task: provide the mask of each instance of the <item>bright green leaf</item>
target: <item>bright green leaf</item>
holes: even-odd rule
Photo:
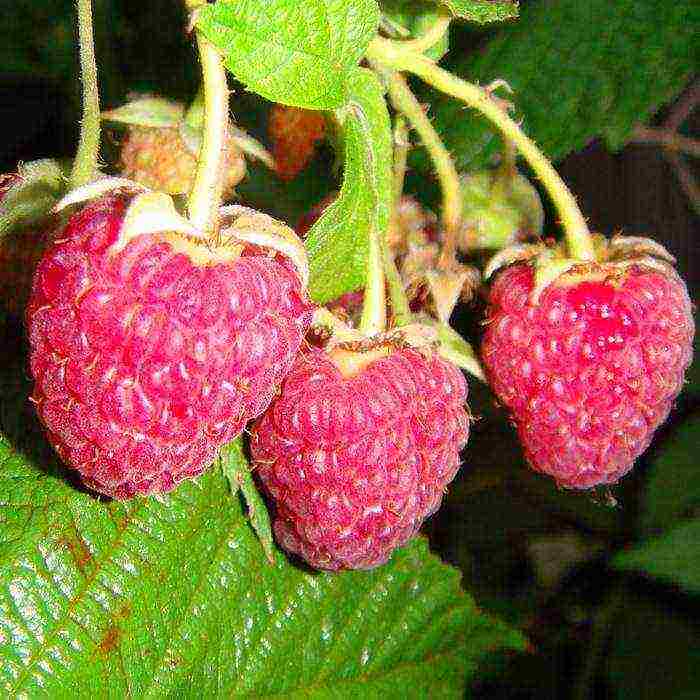
[[[452,14],[459,18],[478,23],[484,23],[497,22],[514,18],[518,16],[518,4],[517,0],[436,0],[442,5],[446,6]]]
[[[648,533],[658,532],[680,518],[687,517],[693,508],[700,508],[700,471],[698,467],[697,447],[700,443],[700,412],[691,415],[675,430],[666,438],[653,458],[652,469],[646,491],[642,521],[643,530]]]
[[[382,235],[388,225],[391,202],[391,134],[389,117],[382,88],[374,74],[365,69],[357,68],[348,81],[349,104],[337,115],[344,125],[345,163],[344,180],[338,198],[312,227],[307,237],[311,276],[309,289],[312,297],[317,303],[323,303],[363,286],[367,269],[369,234],[373,230]]]
[[[539,1],[524,4],[519,21],[507,26],[481,50],[467,57],[456,57],[447,67],[462,76],[485,85],[497,79],[506,80],[513,89],[513,94],[498,93],[516,102],[516,118],[524,118],[524,129],[552,159],[559,159],[599,136],[604,136],[612,148],[622,147],[635,124],[643,122],[683,87],[700,59],[695,28],[700,20],[700,4],[684,2],[659,3],[655,0],[587,0],[560,0],[556,3]],[[500,140],[493,126],[450,97],[431,98],[431,116],[462,171],[487,165],[500,147]],[[425,153],[419,152],[412,163],[424,171],[431,168]]]
[[[314,573],[291,564],[279,550],[270,566],[237,498],[233,498],[221,470],[212,469],[196,483],[188,482],[162,500],[138,499],[125,504],[94,498],[66,482],[64,472],[38,434],[26,396],[27,387],[21,360],[11,364],[3,359],[0,375],[0,423],[14,440],[0,439],[0,693],[3,697],[102,698],[196,698],[282,695],[286,697],[391,697],[400,687],[405,697],[460,697],[480,661],[493,649],[522,647],[522,636],[478,611],[471,598],[460,589],[458,573],[429,553],[426,542],[420,537],[397,553],[389,564],[372,571],[337,574]]]
[[[663,536],[648,541],[631,550],[618,554],[614,561],[614,566],[619,569],[637,571],[680,586],[693,593],[700,593],[700,520],[694,520],[677,525]]]
[[[267,0],[234,0],[203,6],[197,18],[197,27],[225,56],[227,68],[250,89],[275,102],[313,109],[331,109],[340,107],[346,100],[345,83],[348,73],[361,59],[369,42],[376,32],[379,19],[379,11],[376,0]]]

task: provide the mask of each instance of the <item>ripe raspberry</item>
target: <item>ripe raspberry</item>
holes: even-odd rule
[[[253,429],[251,448],[260,479],[276,506],[274,529],[279,545],[320,569],[368,569],[386,562],[395,548],[403,544],[416,533],[424,520],[438,509],[446,486],[454,477],[460,465],[459,452],[468,439],[467,386],[460,370],[433,354],[427,356],[414,349],[381,349],[363,354],[334,349],[331,354],[314,348],[299,356],[283,384],[281,393]]]
[[[33,400],[53,446],[66,463],[79,471],[87,487],[118,499],[167,492],[184,479],[196,477],[211,463],[218,447],[240,434],[246,422],[264,412],[296,355],[312,314],[291,260],[258,247],[240,243],[236,248],[210,250],[175,234],[140,234],[123,243],[120,236],[131,194],[107,194],[74,214],[38,266],[27,313],[31,368],[35,381]]]
[[[622,268],[597,262],[571,270],[544,288],[537,303],[532,301],[534,275],[532,267],[521,262],[504,270],[497,278],[490,296],[489,322],[481,353],[493,390],[512,415],[528,461],[533,469],[552,476],[560,486],[582,489],[616,482],[632,468],[635,459],[647,448],[656,428],[665,420],[683,384],[683,375],[691,360],[694,328],[687,288],[673,271],[664,272],[641,263]]]
[[[321,112],[274,104],[270,112],[268,128],[269,136],[272,143],[272,151],[275,161],[277,174],[283,180],[291,180],[308,165],[314,156],[316,143],[325,137],[325,117]]]
[[[151,189],[171,194],[186,194],[192,189],[197,161],[197,153],[190,148],[183,138],[180,129],[176,127],[154,127],[130,126],[122,144],[121,155],[122,175]],[[242,151],[230,134],[226,144],[224,192],[224,199],[230,199],[234,194],[235,188],[246,175],[246,163]]]

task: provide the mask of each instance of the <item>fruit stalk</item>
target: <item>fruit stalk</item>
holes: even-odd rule
[[[395,108],[407,118],[419,136],[431,159],[441,185],[442,200],[443,243],[439,263],[441,267],[448,266],[455,261],[455,237],[460,227],[462,206],[459,175],[448,151],[432,125],[423,108],[409,88],[404,77],[400,73],[383,70],[380,63],[373,66],[383,74],[387,83],[389,96]]]
[[[99,96],[93,32],[92,0],[77,0],[77,11],[83,110],[79,143],[70,178],[70,185],[72,189],[85,185],[94,177],[97,166],[100,137],[100,115]]]
[[[191,222],[213,241],[218,241],[218,211],[223,197],[225,152],[228,124],[228,90],[225,71],[222,59],[215,47],[197,32],[197,44],[202,67],[204,96],[204,125],[202,141],[194,183],[188,199],[188,212]]]
[[[479,112],[500,129],[505,139],[512,141],[546,188],[558,212],[565,233],[570,255],[582,261],[592,261],[596,259],[593,243],[588,227],[574,197],[546,157],[511,118],[496,104],[485,89],[465,81],[442,69],[431,60],[420,54],[402,49],[400,43],[376,37],[367,50],[367,58],[396,70],[411,72],[433,87],[463,102]]]
[[[386,331],[386,290],[382,248],[382,239],[386,238],[373,228],[369,235],[369,245],[367,275],[362,312],[359,327],[361,332],[370,337]]]

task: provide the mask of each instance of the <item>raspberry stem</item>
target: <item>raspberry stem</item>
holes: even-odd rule
[[[372,228],[369,237],[369,246],[367,274],[362,313],[359,325],[359,330],[368,337],[379,334],[386,330],[386,290],[381,238],[385,238]]]
[[[389,96],[395,108],[406,117],[419,136],[431,159],[441,185],[442,195],[442,206],[441,211],[443,230],[442,248],[438,264],[442,268],[450,267],[454,263],[456,236],[461,226],[462,201],[459,175],[449,153],[432,125],[423,108],[411,91],[404,77],[399,72],[387,71],[380,64],[372,64],[383,76],[387,84]]]
[[[74,189],[86,184],[94,178],[97,167],[100,138],[100,116],[99,95],[93,33],[92,0],[77,0],[77,13],[83,109],[79,143],[70,178],[70,187]]]
[[[498,127],[505,138],[513,142],[546,188],[558,212],[565,233],[570,255],[580,260],[591,261],[596,259],[593,242],[585,220],[574,197],[546,157],[511,118],[496,104],[487,91],[476,85],[467,82],[437,66],[434,61],[418,53],[403,49],[400,43],[376,36],[367,50],[367,58],[396,70],[411,72],[433,87],[463,102],[479,112]]]
[[[204,95],[204,126],[202,140],[194,183],[188,199],[188,211],[191,222],[208,236],[211,241],[218,241],[218,212],[223,196],[223,184],[225,149],[228,125],[228,88],[222,59],[215,47],[197,32],[196,39],[202,68]]]

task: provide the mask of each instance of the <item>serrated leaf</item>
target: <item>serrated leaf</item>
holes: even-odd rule
[[[222,470],[229,483],[232,495],[240,491],[247,507],[248,517],[269,562],[274,564],[274,546],[270,518],[265,504],[255,485],[249,465],[244,455],[242,442],[240,438],[220,449],[220,458]]]
[[[622,552],[616,556],[613,563],[616,568],[624,570],[641,572],[668,582],[677,584],[692,593],[700,594],[700,519],[677,525],[662,536],[648,541],[630,551]]]
[[[644,500],[644,511],[642,517],[642,527],[646,533],[657,533],[680,518],[687,517],[697,508],[700,514],[700,473],[698,469],[697,448],[700,443],[700,413],[693,413],[665,439],[654,456]]]
[[[460,590],[458,573],[429,553],[425,540],[419,538],[397,553],[392,562],[371,572],[323,575],[296,567],[277,550],[273,567],[268,565],[238,499],[233,499],[221,470],[212,469],[196,483],[186,483],[164,499],[140,499],[124,504],[96,499],[66,483],[64,471],[34,431],[21,361],[0,366],[0,420],[4,431],[14,434],[13,443],[0,437],[0,693],[7,697],[162,697],[197,698],[283,695],[287,697],[391,697],[400,688],[404,697],[461,697],[479,662],[491,650],[522,647],[522,636],[478,611],[471,598]]]
[[[348,73],[361,59],[369,42],[376,32],[379,19],[379,11],[375,0],[265,0],[234,0],[201,7],[195,26],[225,55],[226,67],[251,90],[275,102],[312,109],[331,109],[341,107],[346,101],[345,83]]]
[[[595,137],[604,136],[611,148],[620,148],[625,142],[635,125],[644,121],[683,87],[700,58],[694,28],[700,20],[700,6],[692,3],[660,3],[655,0],[622,0],[612,3],[607,0],[560,0],[555,2],[528,2],[522,8],[520,20],[505,28],[478,53],[453,60],[447,68],[470,80],[486,85],[497,79],[505,79],[515,92],[507,97],[516,103],[518,119],[524,119],[524,129],[552,159],[556,160],[582,147]],[[489,164],[500,148],[500,138],[490,124],[450,97],[431,98],[431,116],[461,170],[479,168]],[[412,164],[425,172],[431,167],[425,153],[417,152]]]
[[[436,4],[427,0],[384,0],[381,4],[383,16],[406,31],[406,36],[401,38],[416,38],[424,33],[444,14]],[[449,49],[449,32],[446,32],[437,44],[427,51],[426,55],[437,61],[445,55]]]
[[[448,8],[453,15],[461,19],[483,24],[486,23],[497,22],[512,19],[518,16],[518,4],[517,0],[436,0],[442,5]]]
[[[309,290],[312,297],[319,305],[363,286],[366,275],[370,230],[383,235],[388,225],[392,195],[391,184],[391,127],[383,90],[374,74],[365,69],[357,68],[348,81],[349,105],[338,116],[343,125],[345,152],[344,180],[337,200],[329,206],[310,230],[306,238],[311,274]]]

